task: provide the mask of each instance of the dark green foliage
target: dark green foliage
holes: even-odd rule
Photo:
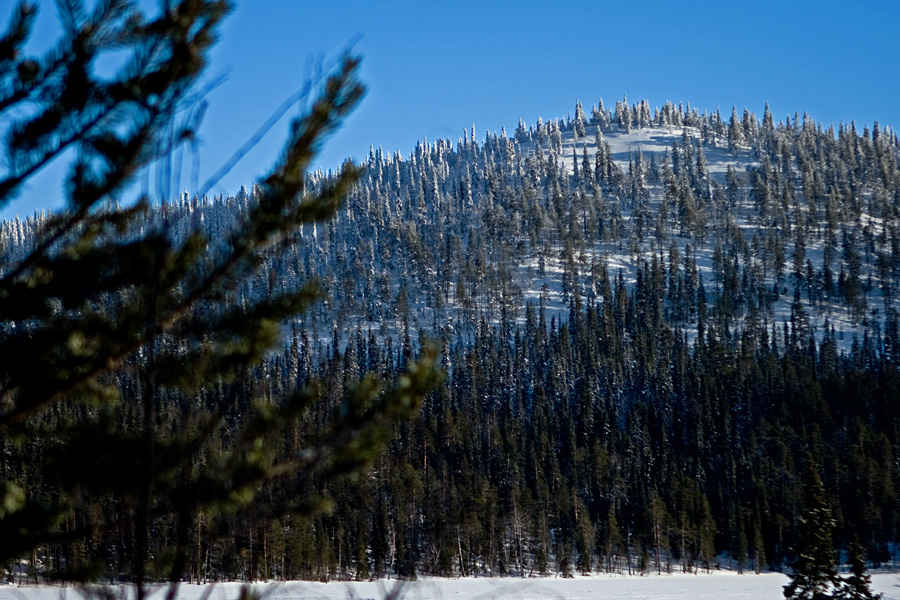
[[[846,436],[834,415],[862,415],[872,409],[857,396],[831,400],[827,408],[816,405],[826,381],[809,368],[810,356],[790,346],[782,352],[760,351],[751,355],[729,350],[713,336],[703,348],[690,353],[674,336],[660,346],[672,368],[648,382],[642,373],[659,372],[649,352],[637,352],[631,344],[603,349],[604,308],[592,306],[575,320],[578,328],[552,327],[546,332],[525,328],[506,347],[485,327],[470,344],[448,346],[442,353],[454,367],[444,386],[426,398],[420,417],[398,428],[398,437],[368,473],[368,479],[334,492],[335,502],[372,489],[371,542],[373,566],[393,555],[394,562],[381,567],[408,576],[416,542],[415,571],[428,574],[495,575],[587,570],[626,571],[717,568],[714,557],[727,550],[739,557],[743,546],[755,569],[783,569],[791,558],[785,549],[801,547],[800,525],[792,520],[800,512],[807,447],[821,453],[826,481],[833,482],[842,455],[879,456],[887,448],[858,442],[860,423]],[[895,534],[892,502],[895,478],[872,465],[850,478],[847,473],[820,493],[835,510],[834,540],[845,539],[863,513],[871,539],[883,544]],[[854,354],[838,358],[838,371],[827,385],[841,389],[868,371],[856,371]],[[359,502],[340,504],[324,534],[331,544],[338,523],[355,523]],[[350,351],[332,351],[312,372],[342,372],[355,357]],[[852,507],[860,488],[879,490],[865,514]],[[344,550],[336,570],[354,576],[354,559]],[[896,422],[895,415],[871,426],[893,440],[885,424]],[[890,386],[871,389],[872,398],[886,397]],[[836,556],[832,543],[823,544],[829,557]],[[491,386],[489,381],[511,381],[510,386]],[[403,350],[392,351],[397,364]],[[620,363],[635,360],[632,370]]]
[[[850,575],[844,578],[840,591],[835,597],[848,600],[878,600],[882,599],[882,594],[874,594],[871,590],[871,579],[866,570],[866,551],[854,534],[848,549],[850,569]]]
[[[201,567],[215,556],[220,569],[252,579],[271,576],[269,553],[296,553],[299,570],[305,560],[328,560],[334,548],[318,548],[313,558],[299,517],[321,513],[330,506],[328,485],[369,465],[392,434],[391,424],[416,412],[424,391],[436,383],[434,354],[425,348],[384,386],[373,376],[360,375],[343,387],[307,379],[277,390],[261,388],[258,372],[279,346],[284,324],[303,312],[322,295],[316,284],[301,284],[250,300],[242,296],[242,286],[258,274],[263,257],[278,255],[303,226],[332,216],[360,172],[349,163],[328,185],[308,190],[307,171],[322,142],[363,97],[364,89],[357,79],[358,58],[347,56],[324,76],[307,114],[294,121],[281,158],[255,189],[254,199],[217,240],[196,226],[186,229],[176,220],[146,224],[152,210],[146,197],[126,208],[114,207],[138,173],[195,136],[197,109],[189,100],[229,4],[217,1],[166,2],[159,16],[148,19],[128,0],[110,0],[89,14],[79,2],[59,2],[64,34],[57,47],[39,59],[23,54],[37,8],[24,2],[18,6],[0,43],[0,111],[25,115],[4,128],[5,171],[0,175],[0,206],[10,201],[37,170],[69,149],[75,153],[67,183],[68,209],[42,223],[29,252],[18,258],[4,255],[0,283],[0,564],[40,552],[47,562],[44,577],[64,580],[122,576],[138,583],[138,598],[149,580],[208,579]],[[94,61],[112,51],[125,56],[125,65],[113,78],[101,80],[92,70]],[[276,480],[293,494],[275,496],[267,486]],[[299,430],[313,414],[316,428]]]
[[[789,599],[818,600],[833,597],[833,593],[840,585],[836,569],[835,551],[832,539],[832,533],[835,523],[827,503],[824,489],[815,463],[811,455],[807,455],[806,476],[804,487],[803,511],[797,526],[797,541],[792,550],[796,556],[791,565],[790,582],[784,589],[784,596]]]

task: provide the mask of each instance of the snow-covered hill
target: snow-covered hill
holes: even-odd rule
[[[647,104],[620,105],[613,112],[598,106],[587,120],[578,106],[575,119],[519,126],[514,133],[420,143],[408,157],[371,150],[362,175],[336,217],[297,233],[262,257],[264,273],[222,300],[228,305],[321,279],[326,298],[294,322],[285,324],[286,344],[234,386],[208,385],[194,397],[168,397],[172,410],[223,410],[225,422],[241,420],[253,401],[277,402],[311,379],[321,380],[329,398],[298,422],[292,440],[315,432],[320,418],[353,392],[361,374],[373,372],[390,381],[402,378],[418,344],[436,339],[444,378],[367,474],[334,493],[334,513],[292,526],[289,489],[276,487],[257,512],[277,519],[220,522],[237,536],[202,568],[206,576],[241,579],[254,572],[318,579],[423,574],[476,576],[501,573],[647,572],[669,557],[682,568],[714,567],[716,554],[780,571],[790,565],[800,526],[803,467],[817,459],[834,513],[835,544],[845,548],[854,534],[864,539],[874,566],[893,562],[897,533],[900,331],[900,145],[893,132],[876,126],[861,133],[851,124],[835,130],[798,116],[777,124],[770,114],[722,117],[667,105],[651,115]],[[255,187],[228,198],[180,198],[156,207],[132,231],[158,230],[178,239],[199,228],[214,247],[255,202]],[[0,225],[5,269],[16,263],[40,233],[45,216]],[[270,532],[283,541],[280,558],[260,571],[254,546]],[[328,173],[308,176],[309,188],[329,185]],[[126,375],[121,381],[123,403],[135,401]]]
[[[900,211],[897,137],[890,129],[857,132],[853,124],[835,130],[798,116],[776,124],[767,110],[761,121],[748,112],[725,121],[718,112],[707,114],[669,104],[651,114],[646,101],[630,106],[618,102],[615,111],[595,106],[589,120],[578,103],[575,118],[519,126],[512,137],[488,133],[480,143],[468,132],[454,145],[449,139],[420,143],[408,157],[373,150],[363,164],[366,173],[335,220],[306,230],[282,251],[272,253],[267,279],[247,283],[245,293],[254,295],[293,286],[313,275],[321,278],[330,297],[299,324],[314,339],[345,338],[357,328],[397,339],[403,331],[468,340],[481,322],[506,330],[525,323],[527,305],[543,311],[545,323],[565,321],[574,307],[611,301],[619,282],[631,294],[643,271],[662,284],[654,291],[668,326],[692,339],[696,336],[699,304],[706,304],[712,325],[736,340],[746,327],[769,331],[776,342],[792,322],[819,341],[833,329],[836,342],[845,349],[868,333],[875,338],[884,333],[885,319],[898,309],[896,289],[900,282]],[[222,230],[253,201],[253,189],[225,198],[180,198],[157,208],[144,227],[167,227],[176,237],[199,223],[213,240],[222,240]],[[34,219],[4,223],[0,232],[8,265],[20,257],[40,222]],[[326,185],[328,174],[312,174],[310,186]]]

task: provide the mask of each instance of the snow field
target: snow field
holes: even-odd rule
[[[783,597],[783,586],[789,581],[786,575],[777,573],[749,574],[740,575],[724,571],[711,574],[677,574],[645,577],[595,575],[570,579],[554,578],[473,578],[451,579],[423,578],[413,582],[384,581],[370,582],[332,582],[328,583],[300,582],[262,584],[253,586],[265,600],[305,600],[374,599],[385,598],[396,592],[395,598],[409,600],[486,600],[493,599],[516,600],[582,600],[600,598],[611,600],[723,599],[738,598],[745,600],[776,600]],[[0,600],[80,600],[86,597],[76,589],[50,586],[16,587],[0,584]],[[235,582],[213,585],[180,585],[176,600],[232,600],[238,597],[241,585]],[[885,600],[900,599],[900,573],[873,573],[872,578],[873,591],[884,594]],[[161,588],[149,600],[162,600],[164,595]]]

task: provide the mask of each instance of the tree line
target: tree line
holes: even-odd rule
[[[856,534],[876,565],[892,562],[898,524],[896,457],[900,376],[898,355],[888,352],[883,339],[867,338],[840,353],[831,332],[819,343],[793,320],[782,333],[745,327],[736,345],[702,312],[703,336],[691,342],[685,332],[666,325],[652,289],[653,271],[647,266],[634,290],[608,278],[604,297],[573,309],[566,322],[547,321],[544,308],[527,305],[524,324],[481,324],[469,345],[447,330],[440,340],[445,382],[427,396],[418,414],[397,424],[387,447],[366,471],[348,479],[286,478],[263,484],[248,509],[237,515],[212,511],[197,513],[187,532],[192,550],[183,576],[196,581],[225,579],[364,578],[385,576],[539,574],[603,571],[636,573],[717,568],[724,559],[735,569],[784,569],[794,558],[807,455],[820,464],[827,504],[834,514],[836,549],[846,548]],[[181,414],[203,422],[205,413],[223,412],[224,420],[215,440],[219,452],[236,442],[229,435],[259,403],[278,403],[309,381],[320,381],[325,398],[287,426],[265,450],[280,458],[290,456],[308,442],[370,371],[389,384],[401,377],[417,352],[407,332],[396,345],[379,343],[374,332],[355,329],[346,345],[311,341],[301,326],[284,350],[232,384],[211,387],[192,397],[161,392],[156,426],[162,431]],[[43,546],[32,557],[49,574],[57,566],[99,559],[109,579],[125,571],[134,542],[117,531],[96,531],[77,542]],[[4,444],[4,472],[40,496],[43,483],[27,458],[51,451],[37,438],[18,447]],[[125,500],[114,495],[81,496],[75,487],[65,527],[78,528],[119,509]],[[177,529],[170,516],[153,521],[151,554],[164,554]],[[327,501],[331,512],[305,519],[295,516],[297,497]],[[116,428],[134,427],[140,412],[134,409]],[[78,413],[60,409],[54,419],[76,419]]]

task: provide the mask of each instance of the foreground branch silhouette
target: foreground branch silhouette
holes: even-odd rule
[[[0,116],[4,117],[5,170],[0,171],[0,206],[8,204],[46,163],[75,151],[66,185],[67,209],[50,219],[27,256],[15,259],[3,253],[0,279],[0,564],[46,554],[45,572],[60,580],[90,581],[111,570],[137,585],[137,598],[144,598],[148,581],[181,581],[189,558],[192,528],[210,516],[246,508],[264,483],[275,478],[331,480],[366,466],[389,437],[392,423],[415,412],[424,393],[436,382],[434,351],[426,350],[388,390],[370,375],[335,405],[315,435],[285,443],[292,428],[322,400],[323,386],[308,381],[286,396],[251,403],[238,422],[224,418],[223,408],[196,400],[205,388],[241,385],[244,375],[280,344],[284,322],[299,315],[323,294],[314,282],[252,300],[240,295],[241,285],[260,273],[265,255],[274,253],[303,226],[332,216],[359,173],[349,162],[327,183],[308,190],[307,171],[321,144],[363,97],[358,58],[346,55],[324,79],[307,113],[293,122],[280,159],[259,183],[249,207],[224,240],[209,240],[197,228],[179,236],[150,218],[154,210],[146,197],[119,209],[117,204],[141,171],[196,136],[196,118],[180,119],[206,63],[206,55],[229,8],[227,2],[192,0],[166,3],[160,15],[149,19],[127,0],[102,1],[91,14],[75,0],[59,3],[64,32],[56,47],[39,59],[23,55],[38,9],[25,1],[17,6],[0,41]],[[108,531],[118,531],[123,542],[105,563],[81,560],[84,545]],[[126,53],[129,59],[114,78],[102,80],[94,73],[93,62],[108,52]],[[303,516],[328,507],[314,492],[296,499],[295,513]],[[86,504],[97,509],[78,514]]]

